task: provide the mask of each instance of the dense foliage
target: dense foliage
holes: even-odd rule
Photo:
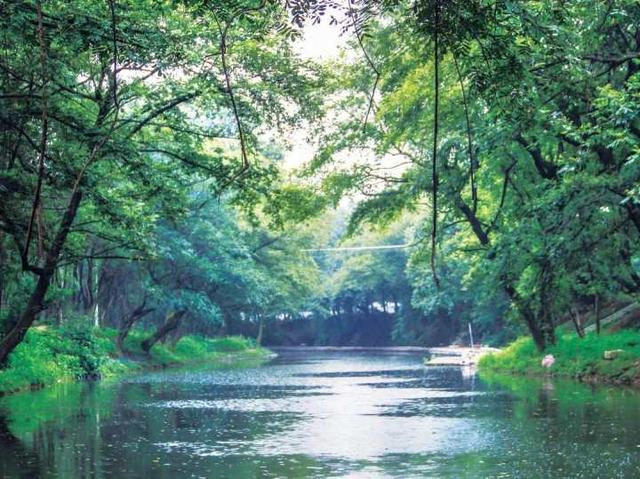
[[[289,219],[281,215],[294,200],[298,219],[318,205],[318,201],[278,177],[278,148],[263,133],[293,126],[318,114],[315,84],[324,76],[322,70],[294,55],[286,35],[280,31],[287,14],[278,5],[241,6],[212,5],[206,2],[150,2],[50,2],[30,1],[2,2],[1,9],[2,53],[0,78],[1,126],[0,149],[0,362],[4,362],[36,320],[62,324],[75,314],[91,315],[96,326],[117,326],[120,346],[134,323],[144,317],[162,325],[144,346],[149,349],[187,319],[190,329],[209,330],[233,312],[233,317],[251,316],[299,293],[305,275],[304,266],[295,266],[296,276],[262,265],[274,260],[272,235],[264,226],[274,224],[283,236]]]
[[[321,173],[330,197],[350,192],[363,197],[352,217],[351,231],[364,223],[387,224],[411,211],[421,212],[424,218],[416,240],[427,238],[411,258],[417,272],[413,302],[433,315],[442,303],[474,308],[473,315],[483,316],[487,307],[509,312],[525,324],[540,350],[555,342],[555,327],[569,316],[599,310],[599,304],[636,300],[640,287],[638,244],[640,229],[639,179],[640,105],[640,10],[637,2],[537,1],[415,2],[416,15],[407,15],[410,6],[402,2],[385,4],[384,13],[372,16],[370,9],[362,7],[359,46],[368,61],[338,66],[342,70],[329,108],[338,119],[334,128],[323,132],[323,148],[309,167],[310,173]]]
[[[526,328],[540,350],[556,343],[556,326],[571,319],[582,336],[585,319],[637,299],[640,288],[640,7],[636,1],[454,0],[261,1],[237,0],[228,2],[135,0],[69,1],[14,0],[0,3],[0,361],[4,365],[35,323],[63,327],[78,320],[88,327],[115,328],[115,351],[125,355],[138,325],[147,331],[139,346],[147,354],[159,341],[175,345],[184,334],[245,334],[274,343],[357,344],[436,344],[462,339],[471,323],[480,339],[501,344]],[[307,24],[329,22],[351,38],[352,52],[320,65],[296,54],[295,43]],[[317,154],[297,175],[289,175],[282,162],[287,137],[296,129],[316,126]],[[383,247],[376,250],[308,251],[328,247],[350,248],[362,245]]]
[[[161,368],[178,365],[194,365],[198,363],[207,363],[208,367],[223,366],[232,362],[250,365],[262,363],[268,356],[268,351],[256,347],[254,341],[239,337],[213,338],[191,335],[183,337],[175,346],[161,345],[153,349],[146,363],[118,360],[114,340],[117,331],[110,329],[90,330],[80,324],[60,328],[32,328],[27,334],[24,342],[19,345],[11,356],[9,367],[0,371],[0,395],[29,388],[37,388],[58,383],[75,381],[79,379],[116,378],[124,374],[142,371],[147,368]],[[140,344],[145,334],[136,331],[127,338],[127,349],[141,353]]]

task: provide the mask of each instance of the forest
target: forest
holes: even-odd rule
[[[216,0],[6,0],[0,4],[0,364],[15,368],[24,360],[72,353],[37,336],[56,334],[79,347],[107,337],[111,356],[143,354],[162,344],[171,349],[186,336],[210,338],[241,335],[265,345],[433,346],[468,341],[468,325],[472,325],[478,341],[499,346],[527,334],[541,352],[556,343],[560,327],[583,337],[586,325],[623,306],[635,303],[640,293],[640,6],[637,1],[471,0]],[[307,28],[320,24],[335,30],[344,43],[343,53],[327,60],[306,57],[297,50]],[[302,132],[314,151],[310,159],[291,158],[293,132]],[[82,373],[96,374],[95,365],[83,365]]]

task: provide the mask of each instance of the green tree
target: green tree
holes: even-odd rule
[[[170,222],[186,213],[192,184],[203,181],[217,194],[232,187],[236,192],[254,190],[274,177],[275,170],[254,165],[258,143],[257,133],[265,124],[290,123],[316,113],[310,87],[318,78],[318,72],[292,55],[287,39],[280,31],[286,15],[279,4],[234,4],[233,8],[198,2],[161,2],[152,1],[62,2],[19,1],[2,3],[2,54],[0,78],[1,123],[0,188],[1,269],[16,287],[1,287],[12,304],[3,308],[4,330],[0,345],[0,362],[4,362],[39,314],[49,306],[49,288],[61,264],[90,258],[137,257],[150,254],[149,238],[159,218]],[[252,201],[252,194],[238,195],[237,202]],[[93,248],[98,237],[102,247]]]
[[[468,265],[469,273],[463,275],[465,287],[473,290],[478,285],[501,289],[541,349],[555,341],[555,327],[574,305],[593,304],[593,296],[611,300],[637,297],[640,281],[634,262],[638,255],[638,54],[637,21],[640,17],[637,2],[622,1],[597,4],[579,0],[568,2],[443,2],[435,1],[418,2],[412,16],[403,2],[391,4],[381,13],[372,11],[370,1],[355,13],[356,44],[366,61],[345,67],[329,108],[345,113],[336,116],[346,119],[324,133],[323,148],[309,168],[325,177],[324,183],[334,196],[356,191],[365,197],[353,215],[353,222],[385,223],[428,202],[429,219],[424,228],[434,245],[415,259],[431,263],[434,292],[452,262]],[[361,161],[336,172],[340,150],[362,158],[376,158],[378,162]]]

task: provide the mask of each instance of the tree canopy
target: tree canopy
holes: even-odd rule
[[[59,324],[75,313],[97,327],[116,326],[121,342],[136,322],[157,326],[158,341],[186,330],[214,335],[237,331],[257,335],[295,319],[321,324],[313,341],[324,342],[335,325],[374,320],[395,342],[428,344],[460,338],[468,321],[497,343],[510,338],[524,325],[540,349],[554,343],[556,327],[570,318],[599,313],[601,306],[637,300],[640,287],[638,244],[640,229],[640,7],[635,0],[587,1],[430,0],[264,1],[235,0],[230,2],[133,0],[88,1],[18,0],[0,4],[0,363],[4,363],[35,321]],[[323,63],[302,57],[295,49],[306,26],[326,21],[348,38],[351,53]],[[292,173],[282,160],[290,132],[311,127],[318,147],[312,160]],[[359,244],[378,245],[407,244],[407,249],[342,256],[310,254],[308,249]]]

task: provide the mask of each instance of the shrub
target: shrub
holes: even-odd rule
[[[39,327],[32,328],[28,331],[25,339],[10,356],[8,368],[0,370],[0,394],[26,388],[32,386],[43,386],[59,382],[65,382],[83,378],[101,378],[115,376],[134,369],[141,369],[147,364],[163,366],[209,360],[226,353],[242,352],[251,350],[257,359],[261,351],[254,351],[255,345],[253,341],[239,336],[220,338],[206,338],[199,336],[184,336],[174,348],[161,343],[154,346],[148,359],[141,349],[140,344],[151,332],[133,329],[125,341],[125,348],[134,354],[134,360],[117,357],[114,342],[117,332],[113,329],[94,329],[90,326],[91,321],[83,320],[69,320],[63,328]]]

